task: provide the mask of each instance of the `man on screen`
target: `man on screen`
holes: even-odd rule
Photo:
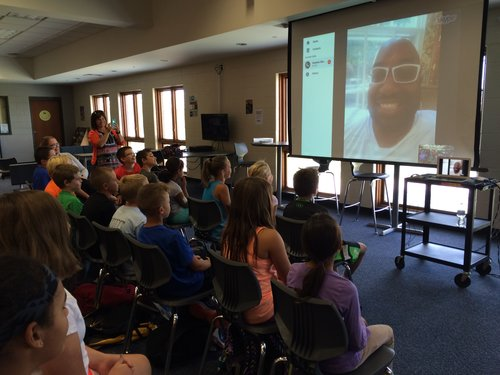
[[[382,45],[377,54],[371,72],[371,80],[368,92],[368,110],[346,111],[344,143],[344,157],[349,158],[417,162],[418,146],[422,144],[435,144],[435,128],[436,112],[432,110],[420,110],[421,94],[421,67],[419,54],[410,40],[401,38],[389,40]]]

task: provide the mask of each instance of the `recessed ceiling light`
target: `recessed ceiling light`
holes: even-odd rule
[[[238,43],[236,43],[236,45],[241,46],[246,46],[247,44],[248,43],[240,42]]]

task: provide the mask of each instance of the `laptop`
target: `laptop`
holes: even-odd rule
[[[438,157],[437,164],[437,175],[440,176],[454,178],[466,178],[470,176],[471,159],[467,158],[463,158],[450,156],[451,157]]]

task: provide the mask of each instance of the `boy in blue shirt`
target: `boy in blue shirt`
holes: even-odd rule
[[[159,183],[145,185],[138,191],[137,202],[139,207],[146,217],[146,222],[139,232],[138,240],[144,243],[156,245],[163,251],[170,263],[172,271],[172,278],[168,283],[158,289],[158,295],[166,297],[187,297],[205,289],[211,289],[211,279],[205,276],[205,272],[212,266],[209,258],[205,259],[195,254],[185,238],[179,231],[163,226],[163,220],[170,215],[170,204],[167,184]]]
[[[32,186],[34,190],[41,190],[43,191],[50,180],[50,177],[47,170],[47,163],[50,158],[55,155],[55,150],[50,147],[38,147],[35,151],[34,157],[37,164],[33,174],[33,181]]]

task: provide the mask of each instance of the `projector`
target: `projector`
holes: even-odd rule
[[[253,143],[273,143],[273,138],[253,138]]]

